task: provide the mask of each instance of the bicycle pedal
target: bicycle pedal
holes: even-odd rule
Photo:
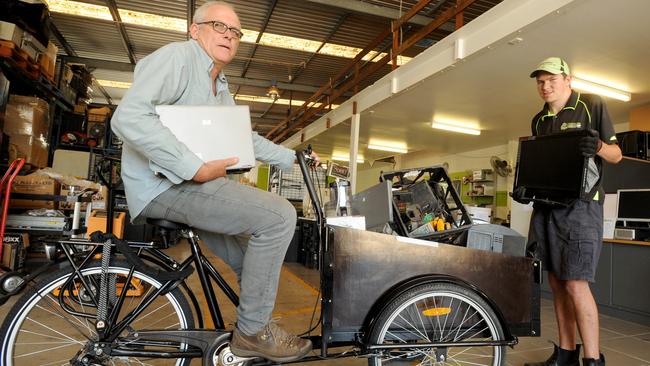
[[[255,357],[240,357],[233,354],[229,346],[222,348],[218,353],[213,354],[213,366],[243,366],[246,362],[251,361],[255,359]]]

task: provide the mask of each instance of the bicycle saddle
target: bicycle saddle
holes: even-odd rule
[[[147,218],[146,222],[151,225],[157,226],[168,230],[184,230],[189,229],[189,225],[185,224],[171,221],[163,219],[159,219]]]

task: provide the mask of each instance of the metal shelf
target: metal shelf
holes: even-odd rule
[[[73,105],[66,101],[62,93],[48,80],[41,75],[36,80],[29,77],[25,70],[19,67],[10,58],[2,58],[0,61],[0,67],[6,74],[8,78],[11,82],[21,84],[31,89],[40,97],[54,103],[64,110],[71,111],[75,108]]]

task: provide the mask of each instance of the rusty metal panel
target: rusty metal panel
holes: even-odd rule
[[[351,333],[362,331],[372,307],[379,298],[397,285],[407,280],[426,275],[447,275],[467,283],[486,296],[503,316],[512,334],[531,336],[534,330],[539,335],[539,285],[536,281],[536,267],[532,258],[517,257],[456,246],[398,237],[373,232],[337,227],[332,229],[325,255],[324,286],[324,301],[326,305],[331,298],[331,307],[324,306],[324,331]],[[331,286],[328,290],[328,280]]]

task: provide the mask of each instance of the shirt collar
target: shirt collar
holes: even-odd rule
[[[205,51],[196,40],[190,39],[191,45],[192,43],[193,48],[199,59],[200,64],[204,66],[207,73],[209,74],[211,70],[214,65],[213,61],[208,55]],[[227,80],[222,69],[218,75],[219,82],[226,83]]]
[[[568,109],[575,110],[576,107],[580,99],[580,93],[579,93],[574,90],[572,90],[570,97],[567,101],[567,102],[560,112]],[[553,115],[549,110],[549,106],[546,102],[542,111],[542,118],[545,118]]]
[[[213,65],[213,61],[206,52],[195,39],[190,39],[193,49],[198,58],[199,63],[204,66],[205,70],[208,72],[210,71]]]

